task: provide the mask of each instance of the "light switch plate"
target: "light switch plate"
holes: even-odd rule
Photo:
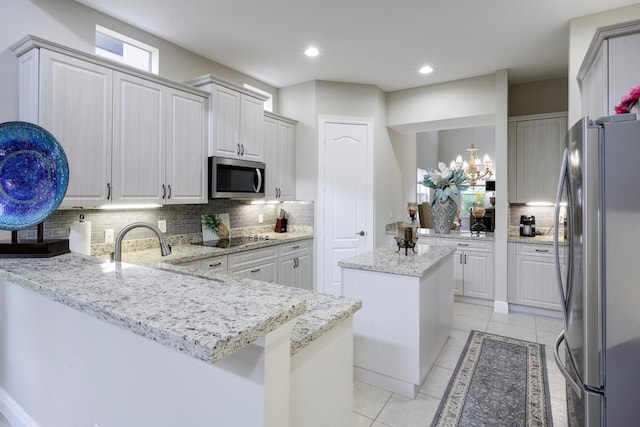
[[[166,220],[158,220],[158,227],[162,233],[166,233],[167,231],[167,227]]]
[[[258,222],[259,224],[263,224],[264,220],[263,218],[263,214],[259,214],[258,217]]]
[[[105,243],[107,244],[114,243],[114,229],[105,229],[104,233]]]

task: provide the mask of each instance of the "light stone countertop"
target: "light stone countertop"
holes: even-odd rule
[[[68,306],[210,363],[216,362],[304,313],[306,309],[305,299],[298,290],[284,287],[265,286],[263,282],[227,276],[224,280],[212,280],[124,263],[111,263],[102,259],[73,253],[50,258],[16,258],[0,259],[0,277]]]
[[[387,245],[374,249],[373,251],[340,261],[339,265],[344,268],[348,268],[378,272],[409,276],[422,277],[438,264],[441,261],[452,254],[456,249],[448,246],[416,245],[416,254],[410,248],[406,256],[404,248],[398,252],[397,245]]]
[[[449,234],[444,234],[436,233],[434,229],[420,228],[418,231],[418,244],[420,241],[420,237],[432,237],[452,239],[466,239],[486,241],[495,241],[494,233],[490,232],[478,234],[473,234],[469,231],[455,230],[451,230]]]
[[[195,276],[208,279],[212,279],[230,286],[258,286],[269,288],[275,293],[283,292],[289,295],[295,295],[305,301],[306,311],[298,317],[291,334],[291,355],[295,354],[310,343],[332,329],[338,322],[349,317],[362,307],[361,301],[314,292],[296,288],[239,278],[222,273],[213,273],[207,270],[186,266],[180,264],[191,261],[293,242],[312,239],[314,233],[306,231],[269,234],[270,239],[223,249],[196,245],[177,245],[172,247],[172,254],[166,257],[161,256],[158,248],[127,252],[123,252],[122,257],[123,261],[133,264]]]

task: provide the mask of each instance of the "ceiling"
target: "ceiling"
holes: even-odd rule
[[[576,17],[634,4],[637,0],[398,0],[167,0],[75,0],[203,56],[232,68],[278,88],[312,80],[323,80],[377,85],[386,92],[493,73],[500,69],[508,69],[510,83],[521,83],[567,76],[569,20]],[[310,44],[320,49],[320,55],[314,58],[304,57],[303,52]],[[417,72],[422,65],[430,65],[436,71],[426,76]]]

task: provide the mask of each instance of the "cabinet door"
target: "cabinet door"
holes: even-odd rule
[[[521,245],[516,267],[516,303],[526,305],[557,310],[561,310],[559,291],[558,291],[556,267],[552,248],[537,248],[531,245],[526,247]],[[566,267],[562,269],[566,274]],[[535,253],[536,250],[544,252]],[[523,249],[529,252],[523,253]]]
[[[596,118],[604,116],[609,114],[608,97],[609,90],[608,85],[608,41],[604,40],[590,68],[581,83],[582,105],[582,115]]]
[[[166,146],[166,165],[163,195],[165,204],[188,203],[207,203],[207,166],[206,143],[206,98],[173,89],[169,89],[168,95],[167,131]]]
[[[297,288],[305,289],[311,291],[313,290],[312,261],[312,255],[310,251],[301,252],[297,255],[296,276]]]
[[[560,172],[562,151],[564,147],[567,128],[566,117],[558,118],[522,121],[517,123],[516,127],[517,173],[517,202],[523,203],[533,201],[555,202],[558,178]]]
[[[493,290],[494,286],[493,279],[493,257],[492,253],[482,252],[464,251],[464,295],[474,297],[488,299],[493,299]]]
[[[608,77],[609,90],[608,99],[608,115],[615,114],[614,107],[631,88],[639,84],[638,75],[638,71],[640,68],[640,33],[636,33],[617,37],[610,38],[608,41],[608,58],[609,62]]]
[[[120,73],[114,72],[114,114],[113,149],[113,203],[162,203],[162,182],[164,182],[165,160],[165,109],[166,95],[164,87],[156,83],[136,77]]]
[[[279,176],[280,162],[278,158],[278,125],[279,121],[273,118],[265,116],[263,125],[264,135],[264,161],[266,166],[265,173],[265,197],[270,198],[276,198],[278,193],[278,189],[280,185]]]
[[[40,96],[38,110],[38,124],[52,133],[64,148],[71,171],[66,195],[60,206],[102,205],[108,202],[108,185],[111,181],[112,106],[112,71],[104,67],[57,53],[41,49],[40,62]]]
[[[212,113],[212,140],[213,146],[209,154],[215,156],[238,158],[240,151],[239,145],[240,143],[240,94],[233,90],[222,86],[212,85],[211,99]]]
[[[241,157],[246,160],[263,162],[264,158],[263,128],[264,118],[264,103],[260,99],[254,98],[245,94],[240,94],[240,135]]]
[[[463,295],[464,289],[464,255],[464,251],[458,250],[454,254],[454,270],[453,274],[454,282],[454,294]]]
[[[279,176],[279,198],[283,200],[295,200],[295,136],[296,126],[290,123],[284,122],[278,122],[278,154],[280,166],[278,170]]]
[[[281,257],[278,261],[277,279],[277,283],[282,285],[289,286],[296,286],[296,273],[295,267],[296,263],[294,254],[286,257]]]

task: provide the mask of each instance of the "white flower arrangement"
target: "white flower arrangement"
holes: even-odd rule
[[[434,169],[427,170],[427,174],[424,176],[423,185],[435,189],[432,205],[438,197],[442,202],[452,195],[457,195],[468,188],[468,182],[464,172],[464,170],[452,170],[448,167],[443,162],[439,162],[438,166],[438,170]]]

